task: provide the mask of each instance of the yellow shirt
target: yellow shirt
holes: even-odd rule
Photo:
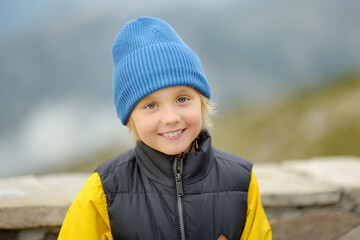
[[[97,172],[94,172],[90,177],[70,207],[63,223],[58,239],[63,240],[99,240],[112,240],[111,228],[108,214],[106,197],[102,186],[100,178]],[[248,194],[248,204],[246,222],[241,238],[241,240],[249,239],[254,240],[272,240],[272,232],[263,208],[260,197],[257,180],[255,175],[252,171],[252,174]]]

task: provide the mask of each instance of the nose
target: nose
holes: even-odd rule
[[[176,107],[172,106],[167,106],[169,107],[164,108],[162,112],[161,120],[163,124],[168,125],[175,124],[173,123],[178,123],[180,120],[180,115]]]

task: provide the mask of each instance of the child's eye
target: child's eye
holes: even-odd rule
[[[188,99],[185,97],[179,97],[177,101],[180,103],[183,103],[187,101]]]
[[[151,103],[145,106],[147,107],[145,108],[150,109],[154,109],[158,106],[154,103]]]

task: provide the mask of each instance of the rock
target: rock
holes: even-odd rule
[[[295,172],[280,164],[263,164],[259,165],[254,165],[254,171],[258,180],[262,201],[264,207],[293,207],[316,206],[334,204],[340,201],[341,193],[340,188],[318,181],[299,173]]]
[[[0,240],[10,240],[17,239],[17,233],[16,231],[8,230],[0,230]]]
[[[343,209],[356,213],[360,214],[360,189],[343,188],[343,195],[342,200],[340,203],[340,207]]]
[[[65,215],[67,203],[69,205],[69,200],[53,189],[47,186],[34,176],[27,176],[18,178],[2,180],[0,183],[0,228],[4,229],[21,228],[26,228],[42,226],[53,226],[58,224],[60,219]]]
[[[333,211],[331,212],[326,212],[315,214],[308,215],[301,218],[290,220],[274,220],[270,222],[273,232],[273,239],[276,240],[289,240],[287,239],[296,240],[310,239],[323,240],[337,240],[342,237],[356,227],[360,226],[360,218],[359,216],[340,211]],[[359,230],[355,229],[355,233],[350,233],[353,234],[358,233]]]
[[[334,157],[314,158],[309,160],[289,161],[284,163],[285,167],[311,177],[315,180],[328,183],[339,187],[347,188],[360,189],[360,158],[356,157]]]
[[[27,176],[15,178],[4,179],[0,181],[0,229],[22,229],[42,227],[60,226],[66,214],[68,208],[80,190],[88,175],[76,175],[66,174],[68,175],[50,176],[52,175],[45,176],[40,179],[33,176]]]
[[[350,231],[349,233],[339,239],[340,240],[358,240],[360,237],[360,224],[359,226]]]
[[[23,230],[18,233],[18,240],[44,240],[46,235],[46,231],[42,229],[25,229],[27,230]]]
[[[79,192],[85,183],[86,181],[90,176],[88,173],[60,173],[58,174],[51,174],[40,176],[39,179],[45,184],[61,193],[65,196],[67,196],[69,201],[72,202]]]

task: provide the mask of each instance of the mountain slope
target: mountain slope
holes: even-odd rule
[[[214,138],[214,145],[249,159],[254,162],[277,161],[328,155],[360,155],[360,75],[353,75],[341,78],[326,87],[306,92],[272,105],[262,106],[235,110],[217,119],[215,126],[212,130]]]

